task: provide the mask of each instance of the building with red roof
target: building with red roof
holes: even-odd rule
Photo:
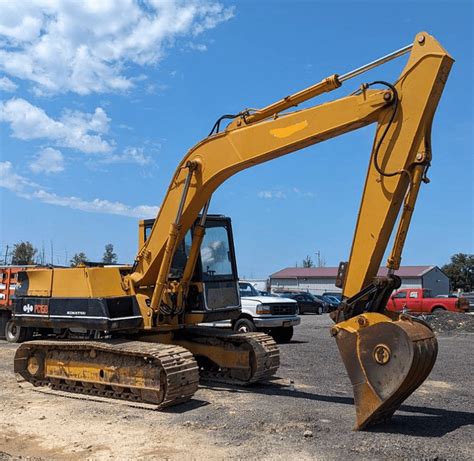
[[[272,292],[286,289],[308,291],[314,294],[321,294],[327,292],[341,292],[335,285],[338,267],[332,267],[308,268],[292,267],[288,267],[270,275],[270,284]],[[402,280],[402,288],[426,288],[432,291],[433,296],[449,293],[449,278],[436,266],[402,266],[396,273]],[[388,273],[386,267],[381,267],[378,272],[378,276],[384,276]]]

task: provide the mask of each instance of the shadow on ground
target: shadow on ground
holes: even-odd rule
[[[378,433],[392,433],[426,437],[437,437],[442,436],[461,427],[474,424],[474,413],[470,412],[457,411],[440,408],[427,407],[408,405],[402,405],[392,419],[368,429],[367,432]],[[292,390],[287,386],[276,383],[259,384],[246,387],[239,387],[220,383],[215,385],[207,383],[203,386],[217,392],[248,393],[279,396],[345,405],[355,405],[352,397],[319,394],[300,390]],[[417,413],[408,415],[399,414],[400,412]]]

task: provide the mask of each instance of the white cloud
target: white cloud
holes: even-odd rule
[[[294,187],[288,194],[282,191],[275,191],[265,190],[257,192],[257,197],[264,199],[286,199],[290,195],[295,195],[299,198],[314,198],[315,194],[311,192],[301,191],[298,187]]]
[[[6,77],[1,77],[0,80],[0,91],[9,92],[15,92],[18,87],[15,83],[8,78]]]
[[[150,164],[152,160],[150,156],[146,155],[143,148],[131,147],[126,147],[122,153],[118,154],[111,154],[104,158],[103,162],[108,164],[115,163],[135,163],[142,166]]]
[[[293,190],[293,191],[298,197],[307,198],[314,198],[315,196],[316,195],[312,192],[308,191],[302,191],[298,188],[294,187]]]
[[[268,199],[286,199],[286,194],[281,191],[260,191],[256,194],[259,198]]]
[[[80,198],[72,196],[60,196],[56,194],[47,192],[43,190],[35,190],[30,197],[45,203],[76,209],[87,212],[118,215],[137,218],[150,218],[156,216],[159,208],[155,206],[141,205],[136,207],[132,207],[119,202],[113,202],[97,198],[90,201],[84,200]]]
[[[204,52],[207,51],[207,47],[205,44],[197,43],[189,43],[188,46],[189,49],[196,51]]]
[[[0,104],[0,120],[9,123],[15,137],[22,140],[47,139],[55,142],[56,146],[72,148],[87,153],[106,153],[112,150],[113,146],[101,137],[108,131],[110,120],[103,109],[99,107],[91,114],[75,111],[65,111],[58,121],[48,116],[43,109],[33,105],[21,98],[13,98]]]
[[[0,162],[0,187],[7,189],[18,194],[22,194],[26,188],[36,187],[36,184],[30,181],[26,178],[14,173],[12,165],[8,160],[4,162]]]
[[[160,207],[147,205],[141,205],[133,207],[116,201],[114,202],[107,200],[97,198],[89,201],[73,196],[62,196],[46,191],[38,185],[30,181],[26,178],[14,172],[10,161],[0,162],[0,187],[7,189],[21,197],[32,200],[37,200],[44,203],[71,208],[87,212],[118,215],[136,218],[148,218],[155,217]]]
[[[178,38],[196,36],[209,29],[215,28],[219,23],[229,20],[233,15],[233,8],[224,6],[214,0],[120,0],[83,0],[79,1],[61,0],[30,0],[22,3],[20,8],[17,2],[7,0],[1,2],[0,31],[0,69],[12,76],[31,81],[37,93],[58,93],[70,91],[80,94],[88,94],[92,92],[123,91],[134,85],[132,77],[126,74],[130,63],[141,65],[156,65]]]
[[[64,170],[64,157],[60,151],[52,148],[45,148],[38,152],[38,153],[28,167],[35,173],[41,173],[43,172],[47,174],[58,173]]]

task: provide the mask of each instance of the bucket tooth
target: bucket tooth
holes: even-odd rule
[[[405,315],[391,317],[378,313],[366,313],[340,323],[333,327],[332,333],[335,337],[342,358],[352,384],[356,409],[356,421],[355,430],[360,430],[390,418],[408,396],[421,385],[433,368],[437,355],[437,341],[433,332],[426,323]]]

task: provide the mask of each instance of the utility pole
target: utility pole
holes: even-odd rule
[[[317,257],[317,261],[318,261],[317,267],[325,267],[326,265],[326,261],[324,257],[321,254],[320,250],[319,250],[315,252],[315,253]]]
[[[315,253],[317,257],[318,263],[318,267],[321,267],[321,254],[320,250],[316,251]]]
[[[6,248],[4,260],[4,265],[7,265],[8,256],[9,246],[7,243]]]

